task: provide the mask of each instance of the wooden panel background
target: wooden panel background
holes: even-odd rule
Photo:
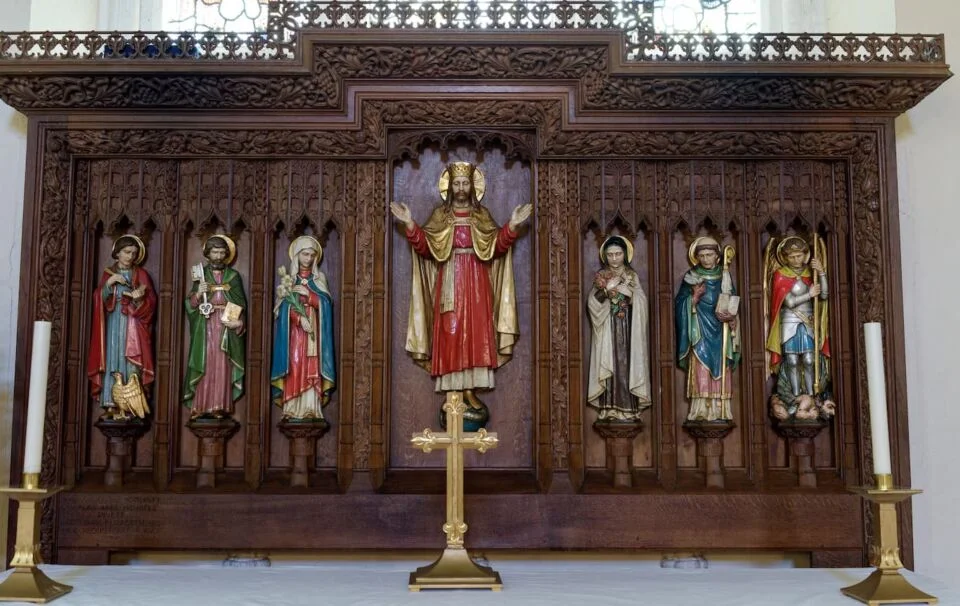
[[[429,377],[403,353],[411,254],[386,209],[391,198],[408,201],[421,222],[437,200],[436,181],[445,161],[477,159],[489,179],[486,202],[501,223],[517,203],[533,202],[536,214],[516,246],[514,259],[522,335],[513,361],[499,372],[490,403],[502,447],[468,459],[468,544],[490,548],[782,549],[814,552],[813,561],[831,565],[860,564],[875,528],[872,513],[844,489],[869,480],[871,470],[864,361],[859,326],[863,321],[885,321],[897,479],[909,482],[903,351],[890,346],[900,340],[899,279],[892,118],[948,77],[943,69],[822,73],[712,74],[696,68],[654,74],[612,55],[611,33],[570,34],[561,45],[524,33],[456,40],[445,34],[409,36],[391,46],[370,32],[345,38],[304,36],[304,62],[291,72],[259,65],[249,80],[204,64],[184,73],[143,75],[165,91],[174,79],[205,73],[223,85],[223,97],[200,110],[188,91],[133,112],[124,88],[96,88],[109,76],[81,63],[70,74],[48,66],[28,76],[0,64],[0,95],[31,112],[20,313],[14,453],[22,444],[31,320],[42,317],[54,322],[42,482],[68,484],[69,490],[43,510],[44,557],[62,561],[107,561],[115,550],[168,549],[431,547],[440,544],[442,478],[439,457],[418,455],[406,446],[410,432],[435,423],[438,400]],[[766,413],[771,384],[763,363],[762,253],[770,236],[813,230],[823,236],[830,254],[833,368],[838,417],[816,440],[817,489],[796,488],[796,466]],[[131,471],[122,490],[104,487],[105,448],[84,371],[93,289],[114,237],[131,230],[148,243],[147,267],[158,289],[157,371],[150,432],[139,441]],[[589,337],[583,299],[603,237],[614,231],[633,239],[635,262],[650,301],[651,374],[655,401],[635,446],[634,488],[613,490],[603,469],[604,453],[583,398]],[[683,374],[676,367],[672,305],[692,238],[707,232],[737,247],[734,276],[742,294],[744,361],[735,374],[737,429],[725,439],[726,490],[707,492],[693,443],[681,427],[686,411]],[[204,237],[222,229],[238,238],[237,267],[248,293],[247,382],[236,415],[244,427],[228,444],[225,479],[214,489],[196,489],[197,446],[179,401],[186,340],[182,302]],[[272,290],[289,241],[304,232],[321,239],[334,305],[339,386],[326,414],[334,427],[319,443],[310,488],[289,489],[289,446],[276,427],[279,412],[269,402]],[[418,56],[417,68],[393,76],[365,67],[366,52]],[[259,97],[236,97],[252,81],[267,90],[324,91],[284,97],[263,112]],[[53,86],[105,91],[101,97],[23,96],[24,88]],[[911,529],[906,508],[901,539],[909,562]],[[711,88],[719,82],[737,91],[728,99]],[[852,96],[847,85],[886,94]],[[510,86],[490,87],[506,68]],[[336,521],[318,533],[316,520]]]

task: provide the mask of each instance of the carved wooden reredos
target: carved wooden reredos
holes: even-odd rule
[[[488,402],[502,443],[498,450],[468,460],[469,544],[487,548],[739,548],[813,552],[817,565],[860,565],[873,524],[869,510],[842,488],[868,480],[871,469],[861,322],[884,321],[895,477],[909,482],[893,120],[949,77],[941,37],[834,36],[651,36],[635,23],[614,23],[608,2],[571,2],[559,22],[540,15],[522,30],[445,21],[446,29],[385,29],[385,13],[369,22],[378,2],[360,2],[351,22],[339,3],[273,3],[270,34],[166,37],[152,34],[0,34],[0,98],[30,116],[14,433],[14,473],[20,467],[32,320],[54,321],[42,481],[73,486],[43,513],[45,555],[63,562],[103,562],[111,551],[150,549],[288,549],[434,547],[440,544],[442,475],[438,460],[407,447],[410,432],[437,423],[431,379],[403,354],[409,288],[409,249],[386,209],[391,198],[408,201],[419,221],[437,201],[436,178],[447,160],[478,160],[488,176],[488,207],[500,223],[518,202],[534,202],[535,218],[514,253],[522,338]],[[771,429],[763,351],[762,255],[770,236],[817,231],[827,244],[837,418],[816,440],[817,489],[798,489],[786,442]],[[159,295],[153,423],[137,444],[131,477],[120,491],[104,488],[105,438],[92,427],[97,414],[84,371],[93,288],[116,236],[129,231],[142,235]],[[654,405],[634,446],[635,486],[615,491],[607,486],[603,441],[591,429],[584,391],[588,333],[584,300],[602,236],[612,230],[634,240],[637,269],[649,298]],[[733,274],[743,295],[744,361],[735,374],[737,428],[725,441],[726,490],[705,491],[694,442],[680,427],[686,411],[683,375],[676,367],[672,305],[692,236],[707,232],[738,248]],[[237,237],[237,264],[249,294],[246,393],[237,406],[240,434],[227,444],[227,481],[208,491],[193,487],[198,451],[179,400],[186,348],[183,298],[204,237],[220,229]],[[334,429],[320,441],[310,489],[287,487],[290,450],[269,400],[272,292],[289,240],[305,232],[319,237],[334,299],[339,385],[327,414]],[[901,525],[908,562],[912,543],[909,509]]]

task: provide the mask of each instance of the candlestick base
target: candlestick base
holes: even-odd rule
[[[925,593],[916,588],[896,570],[883,570],[877,569],[861,582],[841,589],[843,594],[871,606],[885,604],[922,603],[934,604],[938,603],[938,598]]]
[[[66,585],[53,580],[43,573],[37,566],[32,567],[17,567],[11,575],[0,584],[0,602],[17,602],[46,603],[54,600],[72,591],[72,586]]]
[[[871,547],[871,565],[876,566],[876,570],[864,580],[854,585],[840,589],[843,594],[871,606],[886,604],[921,603],[936,604],[939,599],[921,591],[908,582],[899,572],[902,566],[898,541],[898,524],[895,505],[923,491],[912,489],[901,489],[893,487],[891,475],[877,476],[877,487],[856,487],[849,490],[871,502],[876,509],[876,518],[878,522],[877,544]]]
[[[47,489],[30,487],[26,488],[6,487],[0,488],[0,492],[19,502],[15,549],[10,565],[14,570],[12,574],[0,584],[0,601],[12,601],[38,603],[49,602],[71,591],[72,587],[55,581],[46,576],[38,567],[41,563],[39,538],[40,532],[40,511],[39,503],[62,490],[61,486]],[[25,482],[28,486],[35,485],[34,478],[25,478]]]
[[[439,558],[433,564],[419,568],[409,575],[409,591],[419,591],[423,589],[487,589],[495,591],[502,591],[502,581],[499,573],[488,567],[482,566],[474,562],[465,548],[457,546],[447,546]]]

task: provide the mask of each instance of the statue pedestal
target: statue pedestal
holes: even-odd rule
[[[104,478],[105,485],[111,487],[122,487],[124,472],[132,467],[132,453],[135,442],[146,433],[150,425],[144,420],[135,418],[123,420],[101,418],[96,421],[95,425],[108,440],[107,445],[108,464]]]
[[[682,426],[697,442],[697,448],[699,456],[703,457],[707,488],[724,488],[725,484],[721,460],[723,452],[723,439],[737,426],[731,421],[686,421]]]
[[[282,421],[277,425],[280,431],[291,443],[292,468],[290,486],[295,487],[309,487],[309,471],[313,467],[312,460],[315,456],[317,440],[327,433],[330,427],[329,423],[321,418],[316,420],[301,422]]]
[[[197,488],[213,488],[216,484],[216,476],[218,472],[222,472],[225,444],[240,428],[240,423],[229,417],[218,419],[194,419],[187,423],[187,427],[200,441],[200,466],[197,472]]]
[[[782,437],[788,440],[791,457],[795,457],[797,464],[798,486],[808,488],[815,488],[817,484],[816,475],[813,465],[813,459],[815,452],[813,441],[822,429],[827,426],[827,421],[818,420],[788,420],[775,423],[775,431]]]
[[[633,441],[643,429],[643,423],[638,421],[634,422],[604,422],[598,421],[593,424],[594,430],[605,439],[607,459],[607,469],[613,473],[613,487],[628,488],[632,486],[632,463]]]

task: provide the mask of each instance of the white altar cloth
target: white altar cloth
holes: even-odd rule
[[[73,592],[55,602],[58,606],[264,606],[331,605],[383,606],[391,605],[446,606],[451,603],[451,591],[435,590],[412,593],[407,589],[408,574],[416,565],[408,561],[331,561],[310,565],[282,565],[265,568],[225,568],[217,565],[115,566],[43,566],[50,577],[73,586]],[[501,593],[473,590],[455,592],[457,605],[575,605],[792,606],[853,606],[860,603],[841,595],[840,588],[860,581],[871,572],[867,569],[810,569],[714,568],[703,570],[659,569],[628,561],[542,561],[510,560],[499,562],[493,556],[490,563],[503,577],[504,587]],[[920,589],[939,597],[942,606],[960,605],[960,589],[905,571],[905,575]]]

